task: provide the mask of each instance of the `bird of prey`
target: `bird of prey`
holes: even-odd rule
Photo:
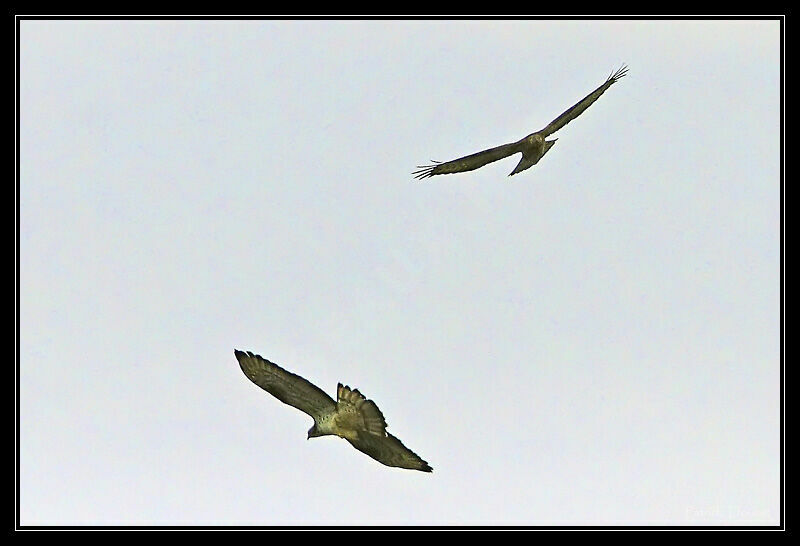
[[[439,162],[433,161],[433,165],[423,166],[417,166],[418,170],[412,173],[418,179],[422,179],[436,175],[457,173],[474,170],[487,164],[521,152],[522,156],[518,164],[509,176],[516,174],[529,168],[537,163],[558,139],[546,140],[546,137],[559,130],[582,113],[592,104],[612,85],[627,74],[627,68],[624,64],[620,69],[612,73],[605,82],[579,102],[567,110],[541,130],[531,134],[518,141],[489,149],[447,162]]]
[[[329,435],[339,436],[347,440],[351,445],[384,465],[429,472],[433,469],[421,458],[403,445],[401,441],[386,431],[387,424],[382,413],[373,401],[365,398],[357,389],[352,389],[339,383],[337,389],[337,401],[309,381],[251,352],[233,351],[243,372],[251,381],[283,402],[304,412],[314,418],[314,425],[309,429],[307,438]]]

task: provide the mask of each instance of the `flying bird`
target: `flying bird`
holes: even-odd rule
[[[304,412],[314,418],[314,424],[308,431],[307,439],[327,435],[334,435],[346,439],[351,445],[384,465],[428,472],[433,472],[429,464],[403,445],[401,441],[386,431],[387,424],[381,411],[373,401],[365,398],[358,390],[338,384],[336,402],[322,390],[304,378],[288,371],[256,354],[235,350],[235,355],[243,372],[251,381],[283,402]]]
[[[432,161],[433,165],[423,166],[417,166],[418,170],[412,173],[418,179],[422,179],[436,175],[456,173],[470,171],[520,152],[522,157],[510,176],[525,170],[536,164],[555,143],[559,139],[545,140],[546,137],[557,131],[584,112],[593,103],[612,85],[626,75],[628,68],[624,65],[619,69],[612,73],[605,82],[579,102],[567,110],[541,130],[533,133],[516,142],[502,145],[447,162]]]

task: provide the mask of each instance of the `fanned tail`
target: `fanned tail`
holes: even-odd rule
[[[340,402],[344,402],[351,405],[356,408],[363,420],[364,427],[374,435],[385,436],[387,424],[381,411],[373,401],[368,399],[357,389],[350,389],[350,387],[339,383],[337,389],[337,397]]]

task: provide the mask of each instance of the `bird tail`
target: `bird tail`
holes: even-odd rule
[[[356,389],[350,389],[349,386],[344,386],[340,383],[337,389],[337,396],[339,403],[344,403],[352,406],[356,409],[363,420],[364,426],[371,433],[381,436],[385,435],[386,424],[385,419],[382,413],[375,403],[371,400],[367,399]]]
[[[523,155],[519,162],[512,172],[507,176],[512,176],[529,168],[537,162],[531,160],[527,157]]]
[[[520,161],[513,171],[508,175],[511,176],[525,170],[538,163],[538,162],[555,143],[558,139],[557,138],[553,140],[544,142],[544,147],[540,156],[525,156],[524,154]]]

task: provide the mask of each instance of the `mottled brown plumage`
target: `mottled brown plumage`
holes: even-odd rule
[[[413,173],[418,180],[441,174],[449,174],[470,171],[517,153],[523,153],[522,157],[510,176],[527,169],[537,163],[558,139],[545,140],[547,136],[559,130],[582,113],[592,104],[613,84],[626,75],[628,68],[624,65],[619,69],[610,75],[605,82],[579,102],[560,115],[543,129],[531,134],[516,142],[502,145],[447,162],[440,162],[432,161],[433,165],[421,166]]]
[[[387,424],[381,411],[373,401],[366,398],[357,390],[339,383],[337,387],[337,401],[309,381],[280,367],[256,354],[235,350],[235,355],[243,372],[251,381],[283,402],[296,408],[311,416],[315,423],[308,432],[308,438],[329,435],[335,435],[346,439],[352,446],[385,465],[395,467],[431,472],[432,468],[416,454],[404,446],[401,441],[386,431]]]

